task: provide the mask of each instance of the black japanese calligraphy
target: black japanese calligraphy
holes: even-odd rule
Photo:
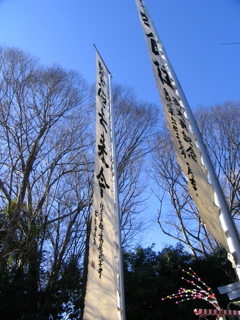
[[[174,90],[175,90],[173,84],[172,85],[172,80],[169,75],[167,71],[164,66],[160,67],[159,61],[155,60],[153,62],[156,67],[157,67],[158,75],[162,83],[162,84],[166,84]]]
[[[168,111],[172,117],[173,116],[175,115],[174,110],[174,108],[173,108],[171,103],[167,103]]]
[[[102,107],[101,109],[101,113],[99,112],[98,114],[100,118],[99,121],[100,123],[103,127],[105,131],[106,134],[107,132],[107,123],[104,117],[105,117],[104,111]]]
[[[191,169],[190,165],[187,161],[186,163],[188,167],[188,170],[187,175],[193,174],[192,170]]]
[[[106,147],[105,142],[104,132],[103,134],[102,132],[100,140],[100,144],[98,146],[98,150],[99,150],[98,154],[100,157],[102,161],[105,165],[106,168],[109,168],[109,166],[106,161],[105,156],[106,155],[107,155]]]
[[[146,14],[142,12],[140,12],[142,20],[146,26],[148,26],[150,28],[149,20]]]
[[[98,95],[101,99],[102,105],[105,109],[107,106],[107,98],[106,94],[101,86],[101,83],[99,83]]]
[[[183,119],[179,119],[179,123],[183,130],[184,128],[187,132],[188,130],[188,129],[187,125],[184,118],[184,121]]]
[[[148,33],[150,34],[146,34],[148,38],[149,36],[151,39],[150,38],[151,43],[151,47],[152,51],[155,55],[159,55],[158,47],[157,46],[157,42],[154,38],[153,33]]]
[[[99,211],[95,210],[94,217],[94,227],[93,231],[94,229],[93,234],[93,241],[96,246],[97,229],[97,222],[98,212]]]
[[[193,188],[196,193],[195,193],[198,198],[197,189],[198,191],[197,185],[197,181],[196,183],[195,177],[191,168],[189,162],[186,162],[188,169],[187,173],[189,181]]]
[[[188,153],[188,157],[191,158],[196,162],[197,162],[197,157],[192,146],[191,146],[185,151]]]
[[[99,181],[100,191],[101,198],[103,198],[103,189],[107,189],[106,188],[110,189],[110,187],[107,183],[103,172],[104,170],[102,166],[101,169],[98,175],[96,176]]]
[[[103,223],[103,219],[104,205],[102,204],[100,204],[100,214],[99,221],[100,219],[99,227],[100,231],[99,236],[99,242],[98,251],[99,249],[98,264],[99,268],[98,269],[99,277],[101,280],[101,274],[102,276],[103,267],[102,269],[104,259],[103,258],[104,254],[103,253],[103,244],[104,240],[103,235],[104,226]]]
[[[180,132],[182,133],[184,141],[188,143],[192,146],[192,140],[185,132],[185,131]]]
[[[197,190],[196,183],[196,181],[193,174],[192,177],[188,180],[190,181],[192,186],[195,191]]]
[[[163,88],[164,92],[164,96],[166,101],[171,102],[171,98],[167,90],[165,89],[167,88]]]
[[[98,61],[99,69],[100,85],[104,87],[106,87],[106,81],[105,83],[106,74],[102,65],[101,61]]]

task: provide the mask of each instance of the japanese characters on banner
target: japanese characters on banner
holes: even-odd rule
[[[218,241],[228,250],[227,239],[220,223],[219,216],[220,211],[214,202],[214,190],[208,180],[206,167],[202,164],[200,149],[196,145],[197,141],[193,129],[193,124],[189,122],[188,118],[186,117],[184,105],[185,101],[184,97],[181,97],[176,84],[172,77],[164,50],[145,8],[143,0],[136,0],[136,3],[148,48],[155,78],[160,95],[168,128],[170,131],[171,137],[174,143],[178,161],[182,168],[182,170],[188,181],[189,192],[197,206],[201,217],[211,235]]]
[[[94,185],[94,193],[89,253],[87,287],[86,291],[84,313],[83,320],[117,320],[121,319],[121,315],[119,301],[120,290],[119,285],[119,248],[121,244],[118,244],[116,216],[114,209],[114,194],[112,154],[111,129],[111,115],[110,104],[109,81],[110,75],[98,52],[97,53],[96,106],[96,141],[95,162]]]

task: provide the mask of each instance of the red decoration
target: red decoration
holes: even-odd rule
[[[240,316],[240,310],[226,310],[208,309],[194,309],[194,313],[197,315],[201,315],[205,316],[210,315],[227,316]]]

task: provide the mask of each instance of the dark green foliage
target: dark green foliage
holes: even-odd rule
[[[80,303],[82,284],[82,272],[79,267],[77,261],[76,257],[71,257],[71,259],[62,265],[61,270],[57,277],[53,282],[51,286],[48,287],[42,296],[41,303],[42,307],[40,312],[46,314],[46,320],[49,314],[51,315],[51,319],[62,319],[62,313],[70,314],[68,319],[76,320],[80,318]]]
[[[17,268],[15,271],[2,273],[0,277],[0,319],[10,319],[14,320],[23,319],[32,319],[32,315],[33,316],[37,315],[37,304],[39,297],[39,291],[33,291],[33,285],[32,278],[30,274],[25,274],[21,268]],[[37,317],[34,318],[38,319]]]
[[[153,320],[166,319],[170,320],[195,319],[194,308],[212,308],[210,304],[202,300],[191,300],[176,304],[174,300],[167,299],[163,301],[162,298],[177,292],[180,287],[193,288],[181,278],[186,275],[181,270],[191,267],[206,284],[211,287],[215,294],[221,307],[226,308],[229,302],[226,295],[220,296],[216,287],[236,281],[234,273],[230,263],[226,260],[225,253],[220,251],[206,258],[193,259],[191,255],[185,251],[181,244],[174,247],[170,246],[165,248],[160,252],[155,252],[153,247],[144,249],[140,247],[133,251],[124,253],[124,274],[127,320]],[[49,286],[41,290],[33,290],[31,279],[30,275],[17,268],[11,272],[2,274],[0,278],[0,319],[29,319],[52,320],[63,319],[64,312],[71,314],[68,319],[76,320],[80,318],[80,301],[82,293],[82,271],[73,255],[67,262],[62,265],[58,273]]]
[[[68,319],[76,320],[80,318],[80,304],[82,281],[82,273],[77,263],[77,259],[73,256],[70,260],[63,264],[52,285],[41,290],[37,290],[33,291],[34,283],[32,280],[31,274],[27,273],[26,274],[19,268],[14,271],[2,274],[0,277],[0,319],[21,320],[19,319],[30,320],[34,319],[47,320],[53,319],[55,320],[63,318],[62,314],[65,313],[71,314]]]
[[[184,319],[186,320],[195,318],[193,311],[196,308],[211,308],[211,305],[202,300],[193,300],[187,301],[177,304],[175,300],[168,299],[163,301],[162,298],[172,294],[177,293],[179,288],[183,287],[188,288],[193,288],[181,278],[184,276],[182,269],[188,270],[190,266],[214,292],[217,296],[221,307],[227,307],[228,300],[226,296],[219,296],[217,289],[218,286],[230,283],[236,280],[230,264],[225,258],[224,254],[220,252],[214,256],[210,256],[207,258],[199,258],[195,261],[190,254],[186,253],[181,245],[178,245],[174,248],[170,246],[157,253],[151,248],[144,249],[139,247],[133,252],[125,253],[124,257],[125,281],[126,309],[127,320],[151,320],[157,319],[180,320]]]

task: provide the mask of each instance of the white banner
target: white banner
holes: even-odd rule
[[[194,133],[194,124],[190,122],[185,113],[186,102],[185,97],[182,97],[177,83],[173,80],[167,58],[164,52],[163,46],[160,42],[153,25],[148,15],[142,0],[136,0],[136,3],[148,48],[155,78],[160,95],[168,128],[170,131],[171,137],[174,143],[177,159],[188,182],[189,193],[197,206],[202,220],[213,237],[223,245],[228,250],[227,240],[219,219],[220,209],[216,206],[214,196],[214,189],[208,180],[206,167],[203,164],[200,150],[197,145],[196,137]]]
[[[120,288],[119,279],[120,275],[119,256],[119,249],[121,245],[118,240],[118,234],[117,217],[115,213],[114,204],[113,154],[112,153],[111,128],[110,91],[110,74],[107,69],[98,52],[97,54],[96,105],[96,140],[95,163],[94,186],[93,208],[92,215],[91,230],[89,251],[88,272],[84,312],[83,320],[117,320],[122,319],[122,313],[120,300]]]

